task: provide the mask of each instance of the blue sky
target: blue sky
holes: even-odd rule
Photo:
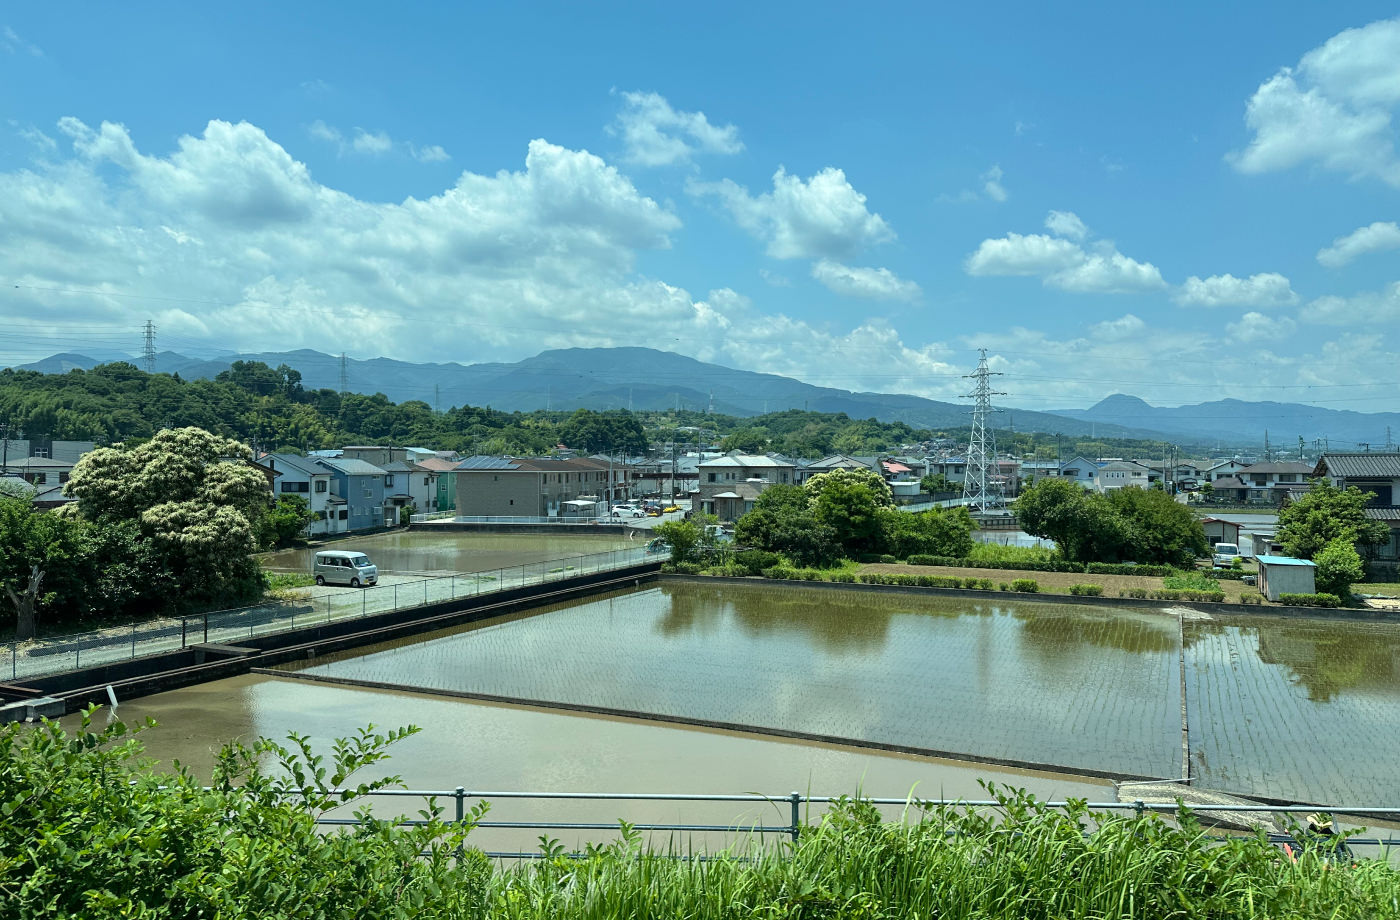
[[[144,321],[157,323],[159,347],[182,351],[307,349],[419,361],[516,360],[546,348],[642,344],[833,386],[955,397],[983,346],[1004,377],[1005,403],[1037,409],[1085,405],[1118,391],[1168,406],[1230,396],[1395,411],[1400,384],[1400,23],[1384,4],[1187,4],[1160,11],[1106,4],[943,7],[926,4],[716,4],[701,13],[664,4],[385,7],[377,4],[248,4],[220,12],[189,4],[91,5],[80,17],[42,5],[0,6],[0,363],[17,363],[59,351],[137,352]]]

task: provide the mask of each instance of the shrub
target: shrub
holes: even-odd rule
[[[747,577],[752,574],[748,567],[735,563],[718,565],[707,567],[699,573],[708,576],[729,577]]]
[[[1163,565],[1138,565],[1123,563],[1110,563],[1090,562],[1085,565],[1084,572],[1092,574],[1134,575],[1152,577],[1159,577],[1177,574],[1178,570],[1171,566]]]
[[[765,569],[782,564],[783,560],[780,554],[763,550],[749,549],[737,553],[734,558],[735,563],[748,569],[749,573],[755,575],[761,574]]]
[[[1149,596],[1147,590],[1143,588],[1130,588],[1125,590],[1120,590],[1120,597],[1124,597],[1136,599],[1145,599]]]
[[[1027,593],[1038,593],[1039,588],[1037,580],[1032,579],[1015,579],[1010,584],[1012,592]]]
[[[899,560],[896,556],[888,554],[880,554],[877,561],[883,564],[895,564],[899,562]]]
[[[1076,596],[1102,596],[1103,589],[1101,585],[1093,584],[1075,584],[1070,587],[1070,594]]]
[[[1218,580],[1241,580],[1252,573],[1239,569],[1209,569],[1197,573],[1205,577]]]
[[[856,577],[853,573],[847,572],[836,572],[826,576],[828,581],[835,583],[855,583]]]
[[[1246,605],[1263,605],[1265,598],[1257,592],[1256,593],[1242,594],[1240,598],[1240,603]]]
[[[1002,592],[1009,592],[1009,585],[1006,583],[999,583],[998,590]]]
[[[664,573],[669,569],[670,573],[686,575],[696,575],[700,574],[702,568],[700,564],[695,562],[683,562],[669,563],[661,568]]]
[[[956,558],[930,555],[926,554],[914,554],[907,558],[906,563],[910,565],[925,566],[935,566],[956,567],[961,566],[964,561]]]
[[[1280,593],[1279,602],[1286,605],[1329,608],[1341,607],[1341,600],[1336,594],[1324,593],[1307,594],[1297,593]]]
[[[1207,591],[1191,589],[1158,589],[1147,593],[1152,599],[1163,600],[1202,602],[1224,602],[1225,596],[1223,591]]]
[[[1213,580],[1198,572],[1178,573],[1166,576],[1163,580],[1163,587],[1170,589],[1186,589],[1211,592],[1220,591],[1219,587]]]
[[[967,555],[968,559],[983,562],[995,563],[1004,567],[1017,567],[1011,563],[1033,562],[1037,563],[1050,562],[1053,558],[1052,551],[1042,546],[1028,547],[978,542]]]

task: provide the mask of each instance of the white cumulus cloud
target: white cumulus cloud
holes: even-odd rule
[[[1277,343],[1284,341],[1296,331],[1296,322],[1288,317],[1267,316],[1256,311],[1246,312],[1238,321],[1227,324],[1226,331],[1233,341],[1244,343],[1272,342]]]
[[[1400,323],[1400,280],[1388,285],[1380,291],[1359,293],[1349,297],[1330,295],[1313,300],[1300,311],[1299,318],[1306,322],[1334,325],[1375,327]]]
[[[1228,157],[1237,169],[1248,174],[1283,170],[1310,163],[1355,179],[1374,178],[1400,188],[1400,159],[1397,155],[1393,120],[1400,107],[1400,19],[1390,19],[1343,31],[1304,55],[1295,68],[1285,67],[1259,86],[1247,104],[1245,121],[1253,136],[1246,147]]]
[[[389,152],[393,146],[393,141],[386,132],[369,132],[357,127],[356,133],[351,143],[351,148],[356,152],[374,155],[379,155]]]
[[[827,167],[805,181],[780,167],[773,177],[773,190],[756,196],[750,195],[747,189],[727,179],[716,183],[690,182],[686,188],[696,196],[715,196],[742,228],[767,244],[768,255],[780,259],[803,258],[847,258],[872,245],[894,240],[894,232],[880,215],[868,210],[865,196],[854,188],[840,169]]]
[[[1039,276],[1047,286],[1081,293],[1123,293],[1147,291],[1163,288],[1165,284],[1156,266],[1125,256],[1107,241],[1099,241],[1086,247],[1077,241],[1043,234],[1020,234],[1012,232],[1003,237],[987,239],[965,260],[964,267],[968,274],[976,276]],[[1052,212],[1045,222],[1052,230],[1073,234],[1088,231],[1073,213]]]
[[[1290,280],[1279,273],[1259,273],[1245,278],[1240,278],[1227,274],[1203,278],[1192,276],[1185,281],[1174,296],[1176,302],[1184,305],[1213,307],[1224,306],[1272,307],[1297,304],[1298,298],[1291,288]]]
[[[1045,221],[1045,227],[1057,236],[1078,241],[1082,241],[1088,236],[1089,230],[1083,221],[1073,212],[1051,210]]]
[[[623,109],[608,130],[622,138],[625,146],[624,160],[642,166],[662,166],[689,161],[696,153],[735,154],[744,149],[734,125],[714,125],[703,112],[688,112],[675,110],[664,97],[654,92],[623,92]]]
[[[886,300],[916,300],[921,294],[919,286],[914,282],[901,279],[886,268],[853,267],[828,260],[821,260],[812,267],[812,277],[834,292],[847,296]]]
[[[386,155],[399,146],[419,162],[431,163],[449,160],[450,156],[441,145],[420,147],[411,141],[400,145],[385,131],[371,131],[357,127],[349,138],[338,129],[318,119],[305,128],[312,138],[336,145],[338,156],[353,154],[376,157]]]
[[[1334,240],[1332,245],[1319,251],[1316,257],[1318,262],[1326,267],[1335,268],[1343,266],[1363,255],[1400,248],[1400,225],[1393,221],[1389,222],[1377,221]]]

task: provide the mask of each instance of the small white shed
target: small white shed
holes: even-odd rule
[[[1271,601],[1277,601],[1281,594],[1289,593],[1310,594],[1315,593],[1315,565],[1312,561],[1283,556],[1259,555],[1257,559],[1259,568],[1257,585],[1261,594]]]

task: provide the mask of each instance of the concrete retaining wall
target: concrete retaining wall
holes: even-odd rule
[[[658,576],[663,583],[678,582],[701,584],[787,585],[824,590],[913,594],[923,596],[938,596],[1022,603],[1045,603],[1155,610],[1170,607],[1184,607],[1208,613],[1221,613],[1292,618],[1330,619],[1369,622],[1400,622],[1400,611],[1342,608],[1324,608],[1143,599],[993,591],[916,586],[796,581],[752,577],[748,578],[667,574]],[[1025,577],[1032,578],[1037,573],[1027,572]]]
[[[63,699],[68,713],[92,703],[106,703],[109,684],[121,700],[231,676],[291,660],[314,657],[324,653],[365,646],[525,610],[546,604],[634,586],[656,578],[661,563],[651,562],[612,571],[591,574],[405,610],[333,622],[243,639],[237,649],[203,645],[26,680],[26,685],[45,695]]]

